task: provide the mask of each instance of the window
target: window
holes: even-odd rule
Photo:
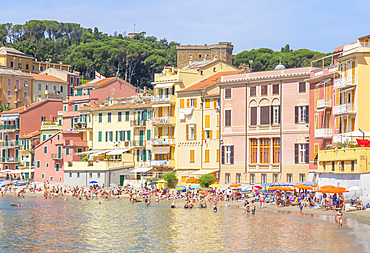
[[[231,125],[231,110],[225,110],[225,127],[230,127]]]
[[[99,131],[98,134],[98,142],[102,142],[102,131]]]
[[[194,140],[195,138],[195,132],[196,126],[195,124],[193,125],[189,125],[189,139]]]
[[[225,173],[225,180],[226,184],[230,184],[230,173]]]
[[[46,85],[45,88],[45,90],[48,90],[48,85]]]
[[[250,174],[250,184],[255,184],[255,174]]]
[[[190,150],[190,161],[188,162],[192,163],[195,163],[195,150]]]
[[[130,120],[130,113],[131,112],[127,111],[125,113],[125,120],[126,122]]]
[[[289,173],[287,175],[287,182],[293,182],[293,175]]]
[[[37,164],[37,168],[40,168],[40,161],[38,160],[36,164]]]
[[[67,106],[65,104],[63,108],[65,112],[66,110],[67,112]]]
[[[273,108],[273,113],[272,111],[273,117],[273,122],[271,123],[275,124],[279,124],[280,122],[280,105],[274,105]]]
[[[40,92],[42,88],[41,84],[38,84],[38,89]]]
[[[270,106],[261,106],[260,109],[260,125],[266,125],[270,124]]]
[[[273,163],[276,164],[280,163],[280,154],[281,150],[280,143],[280,138],[274,138],[273,141]]]
[[[270,139],[266,138],[262,138],[264,139],[260,139],[260,163],[263,164],[269,164],[270,162]]]
[[[202,56],[203,55],[199,54],[199,58],[202,58]]]
[[[11,86],[11,79],[8,79],[7,82],[8,86]]]
[[[257,164],[258,150],[258,139],[250,139],[251,151],[250,163],[253,164]]]
[[[241,173],[236,173],[236,183],[240,184],[241,182]]]
[[[78,111],[78,105],[74,105],[74,111]]]
[[[73,86],[73,76],[70,76],[70,85]]]
[[[275,95],[279,95],[279,84],[275,84],[274,83],[273,88],[272,94]]]
[[[44,149],[44,153],[47,154],[47,146],[45,146]]]
[[[40,70],[41,71],[43,71],[43,67],[41,65]]]
[[[300,182],[305,182],[305,174],[300,174],[299,176]]]
[[[225,99],[231,99],[231,88],[227,88],[226,90],[225,88]]]
[[[56,171],[58,172],[60,168],[60,164],[58,163],[54,166],[56,166]]]
[[[299,93],[305,93],[306,91],[306,83],[304,82],[299,82]]]
[[[46,117],[45,116],[41,116],[41,121],[44,122],[46,121]]]
[[[278,182],[278,174],[273,174],[273,182],[276,183]]]
[[[205,115],[205,128],[210,128],[210,123],[211,119],[210,121],[210,115]]]
[[[100,178],[100,173],[97,173],[97,178]]]
[[[265,174],[261,174],[261,182],[263,183],[267,183],[267,175]]]
[[[122,120],[122,112],[118,112],[118,122],[121,122]]]
[[[89,177],[92,178],[92,173],[89,173]]]
[[[257,107],[252,107],[250,108],[251,110],[250,116],[251,115],[250,121],[250,125],[255,126],[257,125]]]
[[[296,106],[295,109],[295,123],[309,123],[309,106]]]
[[[45,179],[43,178],[45,178],[45,174],[43,172],[41,175],[41,178]]]
[[[225,164],[234,164],[234,146],[224,146],[226,155],[225,156]]]
[[[101,123],[102,123],[102,113],[99,113],[98,116],[98,122]]]
[[[105,141],[108,142],[113,142],[113,131],[106,131],[106,137]]]
[[[111,113],[108,113],[107,116],[107,122],[111,122]]]
[[[189,58],[191,59],[192,58],[192,54],[189,54]]]
[[[267,90],[268,86],[266,85],[261,85],[261,96],[263,96],[268,94]]]
[[[46,163],[46,167],[49,167],[49,163]]]
[[[210,108],[210,99],[205,99],[205,108]]]
[[[69,155],[70,153],[70,152],[69,148],[66,148],[66,155]]]
[[[80,82],[80,79],[78,78],[76,78],[76,86],[79,86]]]
[[[185,103],[184,105],[185,101],[184,99],[180,99],[180,108],[184,108],[185,107]]]
[[[79,178],[80,177],[80,173],[78,172],[77,174],[77,178]]]
[[[8,90],[7,93],[7,97],[10,98],[11,98],[11,90]]]
[[[69,177],[71,178],[72,177],[72,173],[69,173]]]
[[[250,87],[250,95],[251,97],[255,97],[256,95],[256,87],[254,86],[255,87]]]
[[[351,162],[351,172],[354,172],[355,168],[355,162],[353,159]]]
[[[216,151],[216,160],[217,164],[219,161],[219,157],[220,153],[218,148]]]
[[[60,92],[63,93],[63,86],[60,87]]]
[[[23,94],[23,98],[26,99],[27,99],[28,95],[27,91],[24,91]]]
[[[303,144],[295,144],[295,162],[296,164],[301,163],[308,163],[309,161],[309,144],[307,143]]]

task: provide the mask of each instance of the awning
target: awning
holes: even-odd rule
[[[98,156],[98,155],[106,153],[110,151],[111,150],[106,150],[102,151],[99,151],[92,154],[90,155],[93,156]]]
[[[33,172],[36,170],[34,169],[27,169],[23,170],[5,170],[0,172],[5,172],[11,174],[15,174],[28,173]]]
[[[117,149],[111,150],[107,153],[105,154],[108,155],[120,155],[125,152],[130,150],[133,148],[128,148],[124,149]]]
[[[129,172],[133,173],[145,173],[152,169],[152,167],[138,167],[133,170]]]
[[[152,107],[168,107],[171,105],[169,104],[153,104]]]
[[[173,83],[158,83],[160,84],[156,84],[154,88],[156,89],[159,88],[161,89],[166,88],[170,88],[175,84]]]
[[[152,153],[155,154],[168,154],[170,151],[170,147],[168,146],[154,146],[152,149]]]
[[[102,150],[91,150],[87,151],[76,153],[73,155],[86,155],[95,153],[100,151]]]
[[[219,169],[208,170],[204,170],[203,169],[196,171],[188,174],[193,175],[202,175],[214,173],[219,171]]]
[[[13,121],[17,119],[18,118],[20,117],[18,116],[3,116],[1,119],[1,121]]]

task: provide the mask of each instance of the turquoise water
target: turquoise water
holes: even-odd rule
[[[144,203],[129,204],[127,199],[104,201],[99,204],[97,200],[82,201],[70,198],[66,203],[62,198],[45,199],[41,196],[27,194],[25,200],[8,195],[0,199],[0,252],[7,252],[106,252],[285,252],[365,252],[363,244],[359,243],[356,236],[350,228],[339,229],[333,223],[287,213],[272,212],[258,209],[256,215],[246,215],[243,208],[219,205],[219,210],[216,214],[210,208],[204,209],[197,208],[191,209],[178,208],[174,209],[169,209],[170,201],[164,201],[160,203],[154,203],[147,208]],[[8,204],[13,202],[22,203],[22,207],[13,207]],[[178,206],[183,203],[178,201]]]

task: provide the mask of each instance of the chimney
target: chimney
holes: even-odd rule
[[[147,94],[147,86],[144,86],[143,91],[144,94]]]

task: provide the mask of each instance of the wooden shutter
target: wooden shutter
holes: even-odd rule
[[[297,106],[295,106],[295,124],[298,124],[299,120],[299,107]]]
[[[162,138],[162,127],[159,127],[158,130],[158,138]]]
[[[202,139],[205,139],[205,130],[202,130]]]
[[[220,147],[222,148],[221,153],[221,163],[224,164],[225,164],[225,146]]]
[[[299,144],[295,143],[297,144],[293,144],[295,145],[294,150],[295,154],[294,152],[295,158],[295,164],[298,164],[299,162]]]
[[[197,126],[198,125],[194,124],[194,140],[198,139],[197,138]]]
[[[231,110],[225,110],[225,126],[231,126]]]
[[[306,152],[305,155],[305,163],[309,163],[309,145],[307,142],[305,145]]]
[[[190,99],[187,99],[187,107],[190,107]]]
[[[305,122],[308,123],[309,123],[309,106],[306,106],[306,115]]]
[[[281,109],[280,111],[281,108],[279,104],[278,106],[278,122],[280,125],[281,115]]]
[[[206,128],[210,128],[210,115],[205,115],[205,126]]]
[[[217,134],[216,138],[219,139],[220,137],[220,131],[221,130],[217,129]]]
[[[216,162],[219,162],[219,156],[220,154],[219,149],[217,149],[216,154]]]
[[[190,139],[189,138],[189,126],[190,125],[186,124],[186,140]]]
[[[213,139],[213,137],[212,130],[209,130],[209,139]]]
[[[215,99],[213,100],[214,104],[214,108],[218,107],[217,106],[217,99]]]
[[[195,162],[194,155],[194,150],[190,150],[190,163],[194,163]]]
[[[180,108],[184,108],[184,99],[180,99]]]
[[[194,107],[197,107],[197,98],[194,98]]]
[[[216,114],[217,122],[217,127],[221,126],[220,125],[220,114]]]
[[[210,108],[210,99],[205,99],[205,108]]]
[[[205,161],[203,162],[208,163],[209,163],[209,158],[210,150],[206,149],[208,150],[205,150]]]
[[[231,150],[230,155],[230,164],[234,164],[234,146],[230,146],[230,152]]]
[[[270,106],[270,124],[272,125],[274,122],[274,106]]]
[[[251,107],[251,123],[249,124],[253,125],[257,125],[257,107]]]
[[[158,110],[158,117],[162,117],[162,107],[159,107]]]
[[[268,125],[269,123],[269,118],[270,120],[269,114],[270,110],[270,106],[261,106],[260,109],[260,125]]]
[[[171,155],[170,159],[173,160],[174,158],[174,149],[176,148],[171,146],[170,149],[170,155]]]

